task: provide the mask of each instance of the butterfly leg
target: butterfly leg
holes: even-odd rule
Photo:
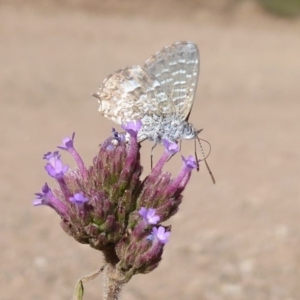
[[[151,153],[150,157],[151,163],[151,171],[153,167],[153,151],[154,149],[157,145],[157,143],[155,142],[151,149]]]

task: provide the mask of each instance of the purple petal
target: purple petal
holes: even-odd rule
[[[158,227],[153,227],[152,232],[153,236],[157,238],[160,242],[164,244],[168,242],[170,234],[170,232],[166,231],[164,227],[160,226],[161,227],[156,228]]]
[[[47,170],[48,175],[55,178],[57,175],[55,171],[55,170],[51,164],[47,163],[45,167],[46,172]]]
[[[33,205],[35,206],[39,206],[44,204],[42,200],[40,199],[36,199],[33,201]]]
[[[148,208],[142,207],[139,211],[140,216],[142,216],[143,220],[149,224],[151,224],[153,225],[158,223],[160,219],[161,218],[157,215],[156,214],[156,210],[152,208],[146,209]]]
[[[196,160],[194,156],[190,155],[189,154],[188,158],[186,158],[182,156],[182,159],[185,165],[185,167],[187,167],[189,169],[197,169],[198,165]]]
[[[121,126],[124,130],[130,134],[130,136],[135,137],[137,136],[137,134],[141,128],[142,126],[142,124],[140,120],[135,120],[137,121],[130,121],[125,124],[121,125]]]
[[[141,216],[142,216],[144,220],[146,218],[147,210],[145,207],[142,207],[138,212],[140,215]]]
[[[83,193],[82,192],[76,193],[73,195],[74,196],[69,198],[70,202],[72,202],[78,205],[84,204],[84,203],[88,201],[88,198],[84,197]]]
[[[171,155],[172,155],[178,152],[179,150],[178,144],[176,142],[172,142],[166,139],[163,139],[163,143],[166,151]]]
[[[65,150],[69,150],[74,148],[74,142],[75,132],[73,132],[71,139],[68,137],[64,138],[62,144],[62,146],[58,146],[58,148]]]
[[[36,206],[47,204],[48,204],[49,201],[47,199],[48,195],[51,193],[51,189],[49,187],[47,183],[46,182],[42,188],[42,192],[40,193],[35,193],[36,197],[37,198],[33,201],[33,205]]]
[[[40,193],[36,193],[36,198],[33,202],[34,207],[35,206],[46,205],[54,209],[57,213],[63,217],[65,217],[67,214],[68,209],[67,208],[65,204],[57,198],[55,196],[52,192],[46,182],[45,184],[42,188],[42,192]]]
[[[49,160],[45,167],[46,172],[47,170],[48,175],[57,179],[59,179],[63,177],[64,175],[68,170],[69,166],[67,165],[64,166],[61,161],[59,152],[57,151],[56,151],[52,153],[48,153],[44,155],[45,159]]]
[[[152,208],[149,208],[147,214],[147,219],[149,224],[153,224],[153,225],[158,223],[160,219],[161,218],[157,215],[156,214],[156,210]]]

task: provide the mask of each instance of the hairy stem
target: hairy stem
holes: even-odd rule
[[[104,288],[103,295],[103,300],[118,300],[119,298],[121,289],[123,285],[123,280],[121,279],[125,276],[119,272],[116,267],[116,266],[109,263],[107,263],[104,268],[103,277]]]

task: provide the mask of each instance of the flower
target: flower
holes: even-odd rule
[[[157,177],[160,173],[161,172],[163,167],[168,160],[175,154],[179,151],[179,148],[177,143],[176,142],[172,142],[166,139],[163,139],[163,144],[165,148],[165,152],[164,153],[160,158],[152,170],[152,175],[155,177]]]
[[[61,217],[65,217],[67,214],[67,206],[61,201],[57,198],[55,197],[47,183],[46,182],[42,188],[42,192],[40,193],[35,193],[36,197],[37,198],[33,201],[33,205],[36,206],[46,205],[54,209]]]
[[[189,154],[188,158],[186,158],[183,156],[182,155],[182,159],[185,165],[185,167],[191,170],[193,169],[197,169],[198,165],[196,160],[194,156],[190,155]]]
[[[140,120],[136,120],[134,121],[130,121],[125,124],[122,124],[121,126],[131,137],[135,137],[136,138],[138,133],[142,126],[142,124]]]
[[[198,167],[196,159],[192,156],[190,155],[188,158],[182,157],[184,164],[182,168],[177,177],[173,179],[173,180],[168,186],[166,189],[168,193],[172,194],[176,192],[174,191],[179,191],[184,189],[188,182],[190,178],[192,170],[197,168]]]
[[[72,170],[67,165],[63,165],[59,151],[45,153],[44,157],[47,161],[45,168],[49,175],[57,180],[58,185],[53,190],[46,184],[42,187],[42,191],[36,194],[36,198],[33,202],[34,206],[46,205],[54,209],[61,217],[61,226],[69,235],[82,244],[89,244],[92,248],[103,252],[107,264],[111,264],[116,268],[122,268],[127,281],[136,273],[146,274],[156,268],[161,260],[165,244],[169,241],[170,227],[163,227],[158,224],[167,220],[178,211],[182,198],[182,194],[190,177],[192,170],[196,165],[194,157],[183,158],[184,165],[178,175],[173,178],[171,173],[163,171],[165,164],[179,150],[177,143],[164,140],[165,151],[149,174],[142,177],[142,168],[140,156],[140,145],[137,140],[137,134],[141,127],[141,121],[132,121],[122,126],[127,132],[129,140],[125,139],[125,133],[121,134],[113,130],[111,135],[101,145],[90,166],[86,168],[82,159],[74,146],[74,132],[70,138],[64,138],[60,148],[73,157],[77,164],[77,168]]]
[[[54,178],[58,179],[62,179],[65,173],[68,171],[69,167],[68,165],[63,166],[61,159],[60,160],[60,155],[58,151],[52,152],[54,153],[49,152],[44,155],[43,158],[47,160],[48,162],[45,167],[46,172],[47,170],[48,175]]]
[[[69,152],[72,156],[76,163],[81,174],[84,179],[86,179],[87,175],[87,171],[85,167],[84,163],[81,157],[78,153],[74,147],[74,142],[75,132],[73,132],[71,139],[68,137],[64,138],[62,144],[63,144],[62,146],[58,146],[58,148]]]
[[[172,155],[176,154],[179,150],[178,144],[176,142],[172,142],[166,139],[163,139],[163,144],[167,153],[170,155]]]
[[[139,211],[139,215],[142,216],[143,220],[147,222],[149,224],[153,224],[153,225],[158,223],[160,219],[161,218],[157,215],[156,214],[156,210],[152,208],[146,209],[148,208],[142,207]]]
[[[33,203],[34,206],[37,206],[47,204],[47,196],[51,193],[51,189],[49,187],[47,183],[46,182],[42,188],[42,193],[35,193],[36,197],[36,198]]]
[[[154,238],[158,239],[159,242],[163,244],[166,244],[168,242],[170,234],[170,232],[165,230],[166,229],[162,226],[158,227],[153,227],[152,232],[153,233],[151,233]]]
[[[65,150],[75,149],[74,148],[74,142],[75,132],[73,132],[71,139],[68,137],[64,138],[63,141],[62,146],[58,146],[58,148]]]
[[[78,205],[83,204],[88,201],[88,198],[84,197],[83,193],[81,192],[77,193],[76,193],[73,195],[74,196],[69,198],[70,202],[74,203]]]

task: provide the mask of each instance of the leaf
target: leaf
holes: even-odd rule
[[[77,282],[75,286],[75,287],[72,300],[81,300],[83,299],[84,291],[83,282],[87,282],[95,278],[103,271],[104,267],[104,266],[98,270],[88,275],[86,275],[80,278]]]

